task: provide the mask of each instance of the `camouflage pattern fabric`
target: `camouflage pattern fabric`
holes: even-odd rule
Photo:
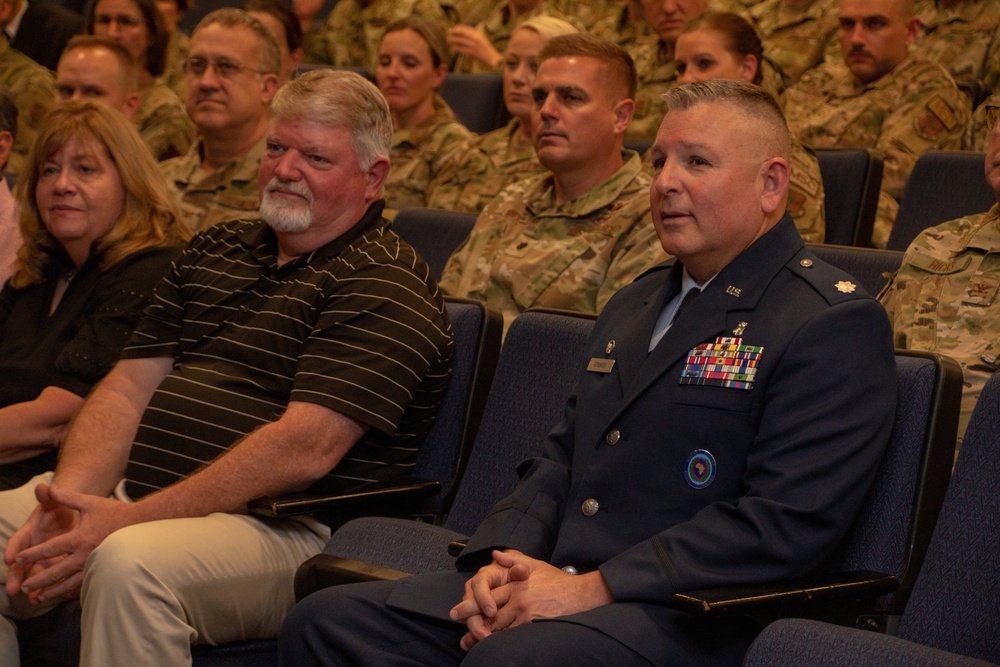
[[[940,353],[954,358],[962,367],[964,379],[959,435],[960,440],[985,381],[997,370],[1000,359],[1000,299],[997,294],[1000,287],[1000,208],[994,206],[989,212],[965,217],[927,229],[915,239],[906,252],[901,267],[879,297],[887,311],[893,326],[895,346],[899,348]]]
[[[926,151],[958,149],[970,115],[967,99],[944,69],[933,61],[911,56],[889,73],[871,84],[865,85],[857,81],[845,64],[827,63],[806,73],[802,79],[783,93],[783,106],[791,130],[802,143],[816,148],[843,147],[875,148],[884,155],[883,189],[896,200],[900,198],[917,157]]]
[[[17,133],[10,157],[4,171],[15,174],[22,170],[26,156],[33,142],[39,125],[43,117],[54,104],[56,92],[54,74],[27,56],[11,47],[6,39],[0,38],[0,84],[6,87],[18,111]]]
[[[916,46],[917,53],[944,66],[952,75],[956,81],[981,80],[989,91],[996,90],[1000,80],[1000,0],[964,0],[951,8],[939,7],[935,0],[918,0],[916,9],[922,25],[922,35]]]
[[[989,136],[989,131],[987,127],[986,110],[988,106],[1000,106],[1000,93],[995,93],[989,97],[975,110],[969,123],[966,129],[962,144],[963,150],[967,150],[979,152],[985,152],[987,143]]]
[[[171,33],[167,47],[165,71],[161,78],[161,82],[168,86],[182,100],[186,98],[187,82],[184,70],[184,65],[190,49],[190,38],[178,29]]]
[[[456,119],[451,109],[439,96],[435,95],[434,104],[435,112],[430,118],[414,127],[395,131],[390,156],[391,168],[383,190],[387,207],[398,210],[403,208],[426,207],[428,190],[431,183],[437,176],[450,153],[472,137],[472,133]]]
[[[305,58],[305,62],[343,67],[362,67],[374,71],[377,64],[379,44],[386,27],[394,21],[412,15],[418,16],[447,30],[457,18],[454,8],[448,5],[447,9],[437,0],[338,0],[322,28],[309,37]]]
[[[663,94],[676,85],[678,76],[674,58],[674,46],[657,40],[627,48],[636,66],[638,82],[633,119],[626,132],[626,139],[653,141],[666,110],[662,98]]]
[[[265,149],[265,140],[263,136],[243,157],[207,175],[202,173],[202,139],[196,140],[185,155],[160,163],[160,168],[168,183],[174,190],[186,223],[196,232],[217,223],[237,219],[252,220],[259,219],[258,166]]]
[[[746,11],[746,18],[752,22],[761,38],[767,58],[775,64],[790,84],[798,81],[805,72],[821,64],[829,50],[839,50],[838,33],[839,0],[816,0],[803,10],[791,12],[783,7],[783,0],[765,0]]]
[[[600,19],[596,21],[590,31],[594,35],[615,43],[627,49],[658,41],[658,36],[644,19],[633,17],[631,7],[627,4],[610,4],[606,14]]]
[[[547,171],[538,160],[532,142],[521,137],[521,125],[519,119],[512,119],[506,126],[489,133],[473,138],[449,154],[436,177],[428,188],[427,207],[477,214],[505,188],[515,182]]]
[[[144,141],[158,162],[183,155],[187,152],[197,136],[197,131],[187,112],[184,104],[174,91],[164,84],[155,82],[139,91],[140,103],[132,120]]]
[[[650,178],[643,172],[640,157],[633,151],[626,151],[626,162],[612,177],[585,195],[556,206],[552,174],[542,175],[517,182],[503,190],[481,213],[469,237],[449,259],[439,285],[450,295],[480,299],[496,305],[504,315],[505,327],[522,311],[532,306],[560,308],[589,313],[598,313],[616,291],[648,268],[667,259],[652,229],[649,201]]]

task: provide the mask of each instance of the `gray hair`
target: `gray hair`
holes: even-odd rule
[[[350,130],[352,145],[362,170],[368,170],[378,157],[388,157],[391,149],[393,130],[390,110],[384,98],[376,86],[360,75],[346,70],[317,69],[303,73],[280,88],[271,102],[269,113],[271,119],[291,117],[304,119],[335,127],[343,127]]]
[[[227,27],[244,27],[250,30],[257,36],[259,45],[258,58],[258,64],[262,72],[277,74],[281,71],[281,54],[276,40],[270,31],[259,21],[247,12],[241,9],[227,7],[210,12],[200,21],[192,33],[192,37],[201,29],[213,24],[217,24]]]
[[[702,103],[722,103],[741,113],[745,118],[770,134],[770,138],[775,145],[770,147],[780,152],[777,154],[787,159],[790,152],[790,133],[781,108],[775,99],[760,86],[743,81],[716,79],[690,83],[670,89],[662,97],[668,111],[688,109]]]

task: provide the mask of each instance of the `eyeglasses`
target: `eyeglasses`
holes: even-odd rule
[[[986,122],[988,130],[992,131],[1000,118],[1000,106],[994,105],[986,105]]]
[[[242,72],[246,70],[250,71],[256,74],[261,74],[266,73],[261,71],[252,69],[247,66],[237,62],[223,58],[213,61],[209,61],[199,58],[189,58],[184,64],[184,71],[189,74],[195,77],[201,77],[205,74],[209,67],[212,67],[218,76],[223,79],[230,80],[235,78]]]
[[[120,28],[134,28],[140,26],[142,22],[142,18],[134,16],[121,14],[115,15],[103,14],[99,14],[94,17],[95,25],[107,26],[113,23],[117,23]]]

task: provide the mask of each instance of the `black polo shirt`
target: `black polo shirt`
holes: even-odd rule
[[[249,432],[280,417],[289,400],[317,403],[370,425],[370,429],[329,475],[346,484],[391,478],[408,472],[440,402],[449,375],[452,340],[440,293],[423,260],[390,230],[380,203],[373,204],[355,227],[318,250],[277,267],[277,235],[263,222],[236,221],[213,226],[196,236],[155,292],[154,299],[123,353],[123,358],[174,357],[174,368],[154,393],[138,429],[126,474],[129,494],[136,499],[175,482],[221,454]]]

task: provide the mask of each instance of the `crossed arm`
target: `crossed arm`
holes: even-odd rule
[[[303,488],[330,470],[368,428],[362,423],[320,405],[292,401],[281,418],[250,433],[225,454],[186,479],[133,503],[124,503],[107,497],[124,475],[132,441],[150,397],[172,366],[171,358],[133,359],[120,361],[89,398],[74,421],[63,447],[62,457],[51,485],[41,485],[35,490],[39,504],[22,528],[11,537],[4,558],[10,566],[6,586],[9,595],[22,591],[35,601],[78,595],[87,556],[109,534],[128,525],[161,519],[203,516],[215,512],[240,512],[255,498]]]

